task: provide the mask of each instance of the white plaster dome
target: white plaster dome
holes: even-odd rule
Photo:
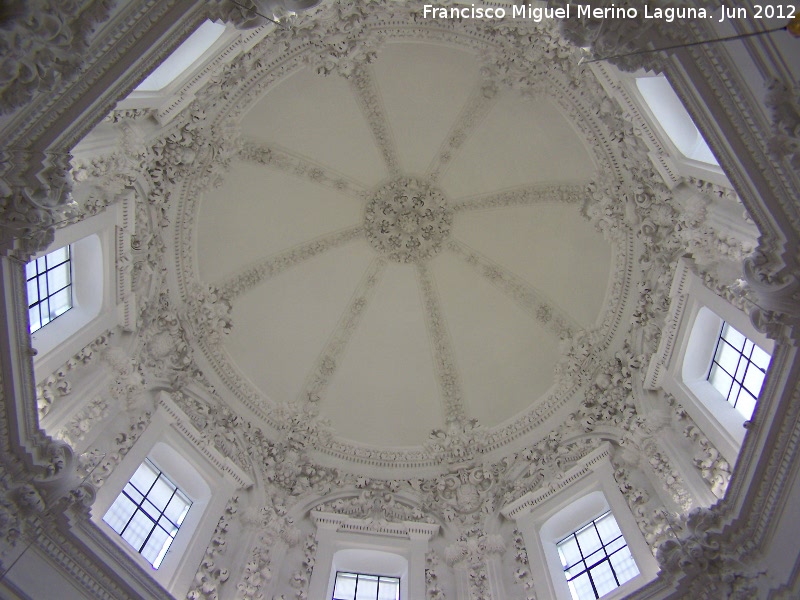
[[[587,187],[600,168],[592,151],[554,95],[529,96],[488,82],[476,49],[424,40],[389,40],[353,77],[323,76],[313,64],[284,68],[281,77],[264,77],[261,91],[241,101],[237,123],[242,143],[217,189],[198,189],[200,207],[194,234],[198,280],[219,289],[232,305],[233,329],[211,362],[234,393],[267,416],[272,405],[309,406],[330,422],[333,437],[361,448],[424,447],[433,430],[465,425],[502,429],[545,402],[540,423],[558,407],[568,385],[556,383],[556,368],[574,336],[599,329],[618,308],[604,305],[615,276],[613,248],[581,213]]]

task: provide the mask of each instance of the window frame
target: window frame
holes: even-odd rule
[[[340,570],[336,570],[334,577],[334,590],[332,596],[332,600],[356,600],[356,596],[358,593],[358,579],[361,577],[373,577],[378,579],[378,585],[376,588],[376,595],[375,600],[379,600],[380,587],[382,579],[393,580],[397,582],[397,592],[396,600],[401,600],[400,591],[401,579],[397,576],[390,576],[386,575],[369,573],[348,571]],[[336,592],[340,574],[353,575],[356,577],[356,585],[353,598],[337,597]]]
[[[658,349],[651,359],[643,384],[644,389],[656,390],[660,388],[674,397],[715,447],[730,464],[735,464],[746,433],[747,420],[731,405],[707,379],[718,335],[724,320],[772,357],[774,353],[774,341],[757,331],[746,314],[707,288],[700,277],[695,274],[688,259],[682,258],[678,263],[670,294],[670,307]]]
[[[158,392],[156,400],[157,408],[147,428],[110,475],[99,490],[90,511],[90,520],[95,529],[75,531],[90,544],[96,545],[94,532],[99,531],[117,551],[116,561],[122,554],[175,597],[183,597],[188,591],[219,519],[235,491],[253,486],[253,480],[228,458],[222,456],[214,447],[204,443],[201,434],[191,425],[191,421],[171,399],[167,392]],[[192,501],[192,510],[189,510],[167,554],[158,569],[153,569],[151,564],[102,519],[145,458],[150,458]]]
[[[390,523],[376,527],[374,522],[338,514],[312,510],[311,516],[317,527],[316,535],[317,547],[315,565],[309,584],[309,598],[333,598],[336,571],[375,573],[400,578],[400,599],[425,597],[425,564],[430,540],[439,530],[439,525],[412,522]]]
[[[593,569],[603,563],[608,563],[611,572],[617,585],[612,589],[617,589],[633,577],[627,579],[621,583],[610,557],[625,549],[630,552],[627,541],[617,523],[612,511],[609,509],[585,523],[555,544],[561,559],[568,585],[583,574],[587,574],[595,596],[594,600],[600,598],[613,590],[601,595],[599,594],[594,580]],[[601,545],[598,549],[585,556],[581,547],[579,535],[590,526],[594,527]],[[618,536],[606,543],[601,536],[597,526],[598,522],[609,517],[613,520],[615,525],[620,532]],[[566,559],[561,549],[572,538],[574,539],[581,558],[571,564],[565,564]],[[607,548],[621,538],[624,544],[616,548],[609,553]],[[582,562],[583,569],[575,575],[570,576],[567,572],[579,565]],[[599,560],[590,558],[600,550],[604,551]],[[637,571],[635,576],[640,573],[634,559],[634,565]],[[593,560],[592,564],[588,564],[589,559]],[[571,593],[574,588],[570,587]]]
[[[717,340],[716,346],[708,371],[707,380],[714,388],[718,390],[724,399],[736,409],[747,420],[751,419],[756,407],[771,360],[771,356],[762,349],[754,342],[727,322],[723,320]],[[729,348],[738,356],[736,368],[732,374],[719,359],[725,348]],[[714,380],[720,371],[726,374],[731,380],[727,393],[723,393]],[[752,398],[753,410],[746,414],[740,410],[738,405],[743,392]],[[757,390],[749,388],[748,378],[751,368],[756,370],[763,374]],[[753,358],[756,349],[770,358],[765,368],[760,367]],[[741,348],[737,348],[727,336],[730,330],[741,336],[744,340]],[[743,360],[745,364],[744,369],[740,370]],[[735,390],[735,398],[732,397]]]
[[[29,328],[32,335],[66,313],[73,308],[73,286],[72,265],[73,247],[71,243],[51,251],[41,257],[33,259],[26,264],[26,285],[28,293]],[[64,310],[54,316],[50,300],[57,294],[68,289],[69,299]],[[66,264],[66,285],[55,291],[50,291],[50,274],[60,270]],[[49,264],[51,260],[55,261],[54,253],[66,250],[66,258],[54,265]],[[38,325],[34,330],[30,316],[31,311],[35,306],[39,316]],[[32,304],[30,295],[31,282],[35,282],[36,288],[36,299]],[[48,321],[43,324],[42,307],[45,302],[48,308]],[[34,273],[31,277],[27,271],[32,265]],[[44,284],[46,293],[42,296],[42,280]],[[43,261],[44,270],[40,272],[40,261]]]
[[[504,517],[514,520],[524,539],[536,595],[539,600],[573,600],[557,547],[559,541],[600,514],[611,510],[639,571],[638,575],[600,598],[612,600],[626,596],[656,577],[659,567],[614,479],[613,470],[610,460],[610,445],[606,442],[585,457],[546,489],[529,492],[500,510]]]
[[[72,246],[72,263],[73,307],[58,318],[31,334],[31,343],[38,353],[34,356],[35,379],[40,381],[51,374],[74,355],[104,333],[120,325],[132,331],[131,317],[135,309],[135,300],[129,289],[130,281],[125,282],[117,267],[117,260],[130,255],[130,234],[128,230],[131,198],[108,207],[101,213],[56,231],[53,242],[44,250],[31,256],[31,260],[42,257],[54,250],[66,246]]]
[[[150,562],[153,568],[157,570],[163,561],[193,504],[192,500],[148,455],[137,469],[102,518],[104,522],[117,532],[124,539],[130,543],[133,548]],[[149,522],[147,526],[149,530],[138,549],[125,537],[125,533],[134,522],[141,513]],[[108,519],[114,509],[122,497],[135,507],[133,511],[125,520],[125,524],[119,531]],[[155,559],[151,561],[144,553],[146,547],[153,534],[158,528],[162,529],[167,535],[169,542],[164,544]],[[160,480],[167,482],[167,486],[172,488],[172,493],[163,508],[159,508],[150,497]],[[155,475],[147,490],[139,489],[134,481],[135,476],[144,467],[149,468]],[[182,496],[184,506],[180,515],[175,521],[166,514],[167,509],[176,495]],[[161,520],[165,519],[174,532],[167,531]],[[142,498],[137,501],[131,493],[136,493]],[[153,507],[153,515],[145,505],[146,503]],[[131,492],[127,491],[129,486],[133,488]]]

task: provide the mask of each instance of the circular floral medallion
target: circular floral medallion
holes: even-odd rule
[[[419,180],[407,177],[400,177],[378,188],[366,206],[365,219],[365,230],[370,243],[377,251],[398,262],[405,263],[422,261],[431,257],[438,253],[444,240],[449,236],[452,222],[452,212],[444,195],[437,189]]]

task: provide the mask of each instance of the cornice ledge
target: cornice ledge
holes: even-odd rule
[[[229,458],[221,455],[218,450],[203,437],[191,423],[190,418],[176,405],[167,392],[161,391],[157,397],[157,406],[167,418],[171,426],[178,431],[198,449],[219,472],[239,489],[249,488],[254,485],[253,480]]]
[[[394,523],[383,520],[360,519],[338,514],[313,510],[310,514],[316,525],[320,529],[326,529],[340,532],[373,534],[411,539],[419,539],[430,541],[438,532],[441,527],[437,524],[423,523],[406,521]]]
[[[528,513],[553,496],[572,485],[590,473],[604,460],[610,461],[611,453],[611,445],[606,442],[595,450],[584,457],[581,461],[557,478],[549,483],[541,490],[528,493],[501,509],[500,513],[506,518],[514,520]]]

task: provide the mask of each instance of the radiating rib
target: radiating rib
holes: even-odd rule
[[[550,301],[527,282],[460,242],[451,239],[446,247],[450,250],[512,299],[545,329],[551,332],[560,339],[569,338],[582,327],[566,313],[560,310],[555,303]]]
[[[588,195],[587,185],[579,184],[538,184],[524,186],[475,197],[467,198],[460,201],[455,200],[450,204],[454,212],[528,205],[543,203],[554,203],[577,204],[582,202]]]
[[[437,155],[428,167],[427,174],[431,181],[436,181],[449,166],[458,150],[464,145],[469,136],[490,110],[496,98],[496,90],[482,81],[478,87],[471,95],[456,119]]]
[[[323,236],[264,259],[233,276],[218,286],[222,295],[232,301],[264,281],[286,270],[327,251],[364,236],[363,226],[359,225]]]
[[[244,160],[271,167],[315,184],[331,188],[337,191],[362,196],[366,191],[366,186],[348,177],[317,164],[302,156],[280,148],[262,143],[258,141],[245,139],[239,151],[239,156]]]
[[[312,369],[299,399],[302,402],[309,401],[316,402],[329,383],[343,355],[347,345],[358,325],[364,313],[378,283],[387,265],[387,260],[382,257],[377,257],[371,263],[356,289],[335,330],[331,336]]]
[[[354,75],[350,80],[356,99],[376,142],[391,177],[397,177],[401,171],[397,152],[380,95],[371,70],[365,66],[357,69]]]
[[[466,421],[466,413],[460,379],[455,363],[455,359],[450,338],[446,326],[440,300],[429,271],[425,264],[417,263],[417,272],[419,283],[423,296],[426,326],[433,343],[434,359],[446,422],[451,423],[462,423]]]

